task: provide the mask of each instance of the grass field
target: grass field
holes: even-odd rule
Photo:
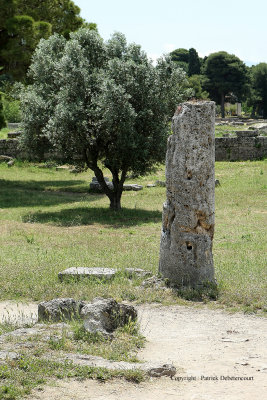
[[[38,301],[61,297],[89,300],[97,296],[112,297],[119,301],[123,300],[141,302],[160,302],[164,304],[194,304],[191,293],[184,293],[182,297],[170,289],[166,291],[140,288],[142,279],[129,280],[124,273],[126,267],[144,268],[157,274],[158,266],[162,203],[165,199],[165,187],[146,188],[146,184],[165,179],[163,166],[156,174],[134,180],[145,187],[141,192],[124,192],[122,200],[123,210],[118,213],[109,210],[108,200],[104,195],[91,193],[88,189],[93,173],[85,172],[77,175],[65,170],[58,171],[52,167],[16,162],[15,166],[9,168],[4,164],[0,164],[0,300],[8,299],[32,301]],[[256,312],[263,316],[267,313],[266,298],[266,232],[267,212],[266,208],[267,170],[267,160],[254,162],[216,163],[216,177],[222,185],[216,188],[216,229],[214,241],[214,254],[215,270],[218,283],[218,298],[216,302],[202,296],[203,301],[211,307],[225,307],[234,311]],[[103,368],[79,366],[59,360],[67,352],[98,355],[111,360],[138,361],[136,357],[138,349],[144,345],[144,339],[138,332],[138,326],[130,323],[116,331],[113,341],[104,340],[99,336],[88,336],[79,321],[70,326],[73,335],[69,335],[68,331],[53,332],[48,336],[33,335],[26,339],[12,337],[8,333],[3,346],[14,346],[23,340],[25,345],[17,360],[6,360],[0,366],[0,398],[4,400],[18,400],[27,395],[36,387],[42,390],[42,386],[51,379],[75,378],[80,380],[89,378],[104,381],[118,376],[137,383],[147,378],[141,370],[110,371]],[[106,267],[116,268],[119,272],[112,282],[91,281],[68,282],[59,283],[57,276],[58,272],[71,266]],[[6,325],[0,325],[0,334],[15,328]]]
[[[166,291],[140,288],[141,279],[128,280],[123,271],[128,267],[144,268],[157,274],[159,253],[162,203],[165,199],[165,187],[146,188],[146,184],[165,177],[163,166],[156,174],[130,181],[144,185],[144,190],[137,192],[124,192],[122,200],[123,210],[117,214],[108,209],[108,200],[105,195],[89,193],[88,189],[93,173],[72,174],[68,171],[58,171],[54,168],[41,168],[37,165],[17,162],[14,167],[9,168],[3,163],[0,167],[0,299],[32,300],[37,301],[51,299],[57,297],[73,297],[77,299],[91,299],[96,296],[113,297],[118,300],[124,300],[142,302],[185,303],[186,301],[170,290]],[[214,261],[219,290],[217,304],[247,311],[266,310],[266,215],[267,164],[266,160],[256,162],[216,163],[216,178],[220,180],[221,186],[216,188],[216,229],[214,241]],[[72,266],[105,267],[115,268],[120,272],[112,282],[106,283],[95,282],[59,283],[57,276],[58,272]]]

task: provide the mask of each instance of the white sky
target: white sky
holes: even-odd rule
[[[81,16],[89,22],[95,22],[102,37],[106,40],[115,30],[124,33],[128,42],[134,42],[141,45],[151,58],[156,58],[177,48],[189,48],[194,47],[198,52],[200,56],[208,55],[212,52],[223,50],[236,55],[249,65],[267,61],[267,0],[151,0],[96,0],[92,1],[84,0],[73,0],[81,9]]]

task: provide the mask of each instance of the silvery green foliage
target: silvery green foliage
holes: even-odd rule
[[[93,170],[109,199],[115,197],[120,198],[123,184],[127,172],[131,171],[137,174],[143,174],[149,171],[155,163],[163,161],[165,157],[165,149],[168,132],[168,121],[178,103],[189,96],[184,72],[168,59],[161,58],[156,68],[137,44],[127,45],[124,35],[116,32],[106,44],[97,33],[83,28],[72,34],[69,42],[57,35],[52,36],[47,40],[42,40],[36,50],[30,70],[30,75],[34,83],[26,88],[21,97],[23,113],[23,125],[24,129],[23,144],[35,151],[38,147],[51,146],[70,161],[83,163]],[[105,185],[102,172],[99,166],[99,160],[112,172],[114,188],[113,192]]]

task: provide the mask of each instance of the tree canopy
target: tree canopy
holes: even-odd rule
[[[257,65],[252,67],[251,70],[252,92],[253,100],[253,104],[256,109],[257,109],[258,113],[262,114],[264,118],[267,118],[267,63],[260,63]]]
[[[188,59],[188,75],[190,76],[194,75],[198,75],[200,74],[200,70],[201,64],[200,59],[197,52],[194,48],[190,48],[189,50]]]
[[[80,163],[93,170],[105,193],[110,198],[110,206],[115,209],[119,209],[123,186],[127,173],[144,174],[152,169],[155,163],[164,161],[169,119],[178,104],[190,95],[190,90],[186,88],[185,72],[167,58],[160,59],[156,68],[137,44],[127,44],[125,37],[121,34],[116,34],[105,44],[97,32],[82,28],[75,33],[71,33],[69,41],[58,35],[53,35],[47,40],[41,40],[34,54],[33,62],[30,68],[30,73],[33,84],[27,87],[21,97],[23,116],[23,145],[34,152],[45,151],[51,147],[73,163]],[[113,188],[108,187],[103,176],[102,165],[111,171]]]
[[[186,49],[182,48],[178,48],[171,52],[170,54],[172,61],[176,62],[179,67],[183,68],[188,74],[188,67],[189,55],[189,51]]]
[[[29,66],[32,54],[41,37],[47,39],[52,33],[57,32],[68,38],[70,32],[76,30],[86,23],[79,15],[80,9],[70,0],[6,0],[1,0],[0,23],[0,64],[4,67],[1,74],[10,79],[21,80],[25,78],[26,72]],[[96,29],[96,24],[87,24],[90,29]]]
[[[236,96],[237,99],[241,100],[244,94],[246,94],[248,90],[248,81],[249,83],[247,68],[243,62],[236,56],[223,51],[209,54],[205,64],[205,74],[206,78],[205,87],[212,99],[221,103],[221,114],[224,118],[224,107],[225,95],[230,94]]]

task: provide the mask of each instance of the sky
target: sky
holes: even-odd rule
[[[151,58],[155,59],[177,48],[195,48],[201,57],[217,51],[226,51],[237,56],[248,65],[256,64],[260,62],[267,62],[267,0],[135,0],[131,1],[127,0],[74,0],[74,3],[80,7],[82,17],[88,22],[93,22],[97,24],[100,35],[107,41],[115,31],[124,33],[128,42],[134,42],[141,45],[143,49]]]

